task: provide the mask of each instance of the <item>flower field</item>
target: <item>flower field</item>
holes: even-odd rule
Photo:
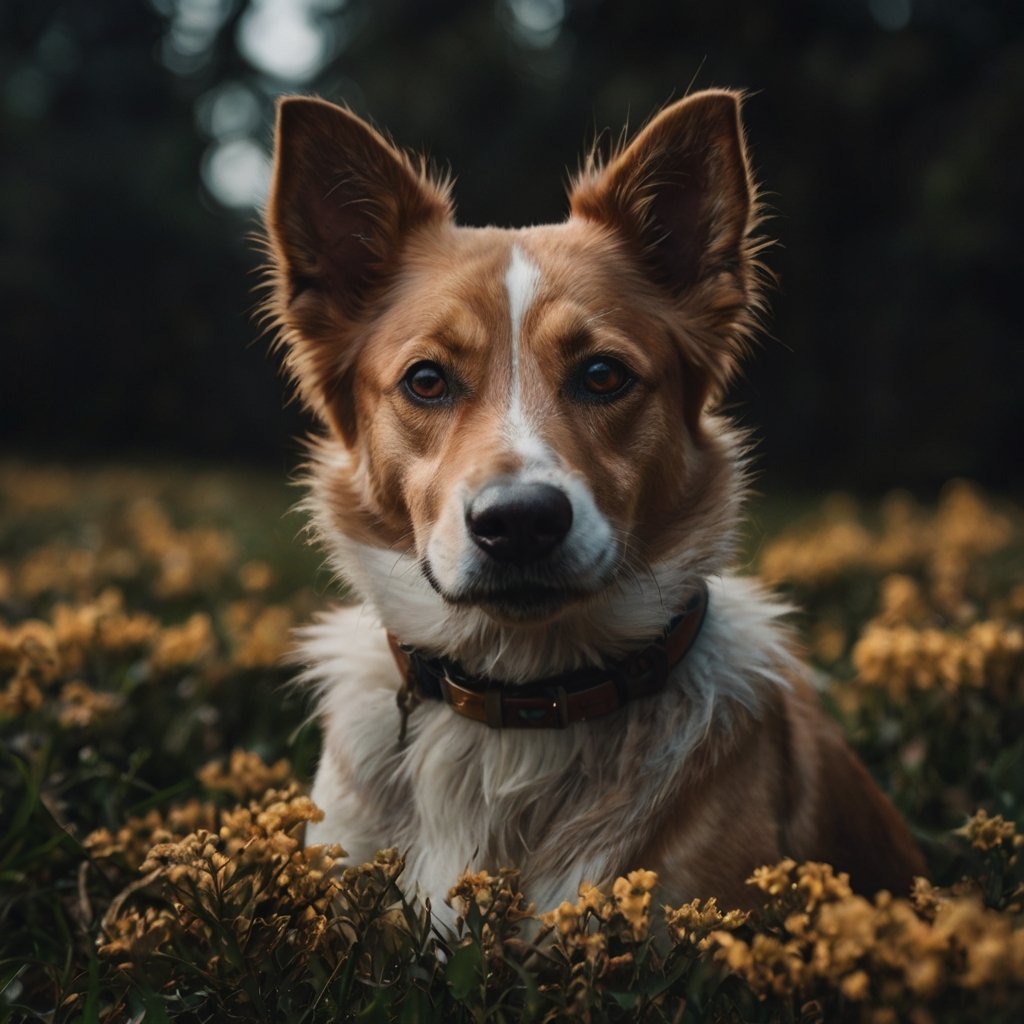
[[[288,686],[288,632],[342,592],[298,538],[303,523],[286,511],[296,495],[280,484],[238,473],[44,468],[0,462],[0,1021],[234,1021],[725,1021],[1014,1022],[1024,1019],[1024,878],[1017,827],[1024,813],[1024,509],[958,481],[924,504],[903,493],[861,507],[848,497],[756,505],[748,565],[792,597],[808,656],[822,671],[823,697],[872,771],[909,820],[931,867],[912,893],[862,898],[826,865],[785,861],[760,868],[750,879],[762,908],[750,917],[706,899],[679,907],[661,906],[656,875],[640,865],[605,891],[589,886],[561,907],[530,907],[512,871],[453,878],[450,899],[462,916],[458,936],[433,930],[429,908],[401,890],[402,851],[385,849],[372,864],[335,870],[340,848],[302,847],[303,826],[319,814],[305,794],[319,743],[305,695]]]

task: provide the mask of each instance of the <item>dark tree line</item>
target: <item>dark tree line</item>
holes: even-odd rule
[[[1024,153],[1024,9],[1017,0],[799,0],[786,4],[615,3],[609,0],[294,0],[323,43],[320,61],[296,82],[274,74],[245,41],[257,5],[246,0],[9,0],[0,9],[0,448],[66,456],[170,455],[288,462],[303,425],[296,410],[281,412],[282,389],[250,316],[258,257],[246,241],[256,215],[224,208],[200,173],[226,130],[267,145],[273,98],[296,88],[346,102],[457,172],[456,202],[465,223],[525,224],[563,216],[565,176],[596,129],[634,125],[689,86],[730,85],[749,89],[747,118],[758,171],[774,214],[768,229],[780,242],[768,259],[779,278],[769,336],[734,393],[735,407],[763,438],[758,461],[774,480],[810,484],[929,485],[956,473],[1015,488],[1022,482],[1024,353],[1017,321]],[[247,125],[218,129],[208,111],[227,83],[256,111]]]

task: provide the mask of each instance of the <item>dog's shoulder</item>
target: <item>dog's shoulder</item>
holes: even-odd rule
[[[727,576],[711,585],[708,619],[688,670],[698,691],[719,706],[701,744],[693,750],[678,777],[679,790],[632,859],[655,870],[669,882],[669,898],[686,899],[704,892],[715,892],[724,905],[746,906],[756,902],[756,894],[742,881],[755,867],[788,857],[829,862],[850,874],[855,890],[906,893],[915,874],[924,874],[925,867],[902,819],[848,745],[838,724],[822,706],[817,680],[783,619],[789,609],[754,580]]]
[[[907,895],[915,876],[927,874],[926,865],[901,816],[848,743],[837,721],[825,712],[816,693],[805,679],[797,679],[783,700],[787,766],[787,854],[803,860],[824,861],[849,874],[854,890],[869,894],[884,888],[897,895]]]
[[[848,874],[854,890],[867,894],[883,889],[906,896],[916,875],[926,875],[926,866],[904,820],[846,740],[839,722],[824,708],[811,670],[802,663],[789,679],[789,686],[779,691],[770,726],[779,755],[775,762],[782,773],[780,780],[780,853],[797,859],[825,862]]]

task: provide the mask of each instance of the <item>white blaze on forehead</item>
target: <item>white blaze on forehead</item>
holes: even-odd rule
[[[513,245],[509,264],[505,277],[505,286],[508,297],[511,337],[512,387],[506,422],[506,429],[510,440],[524,455],[537,457],[546,453],[543,443],[531,433],[526,423],[523,406],[523,386],[521,376],[522,327],[527,313],[536,295],[541,277],[540,270],[517,245]]]

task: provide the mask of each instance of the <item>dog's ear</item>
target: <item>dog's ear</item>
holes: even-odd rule
[[[363,323],[396,271],[404,242],[416,230],[452,217],[447,187],[430,179],[423,164],[417,164],[354,114],[319,99],[293,97],[282,100],[278,107],[273,180],[266,212],[272,289],[269,307],[286,349],[286,365],[312,410],[334,425],[349,446],[355,441],[356,420],[351,393],[351,375]]]
[[[590,157],[572,188],[570,198],[572,215],[605,224],[620,236],[643,263],[649,277],[669,292],[673,300],[690,313],[690,321],[719,351],[705,352],[702,360],[711,385],[724,386],[738,351],[750,328],[752,311],[759,301],[755,260],[757,246],[750,236],[756,225],[756,199],[741,126],[739,95],[728,91],[709,89],[667,106],[623,149],[602,166]]]

